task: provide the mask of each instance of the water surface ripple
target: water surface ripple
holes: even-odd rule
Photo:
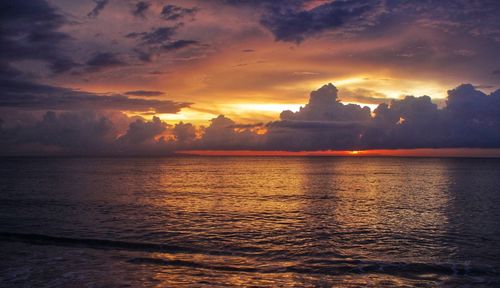
[[[500,287],[500,159],[289,157],[168,157],[159,158],[1,158],[0,164],[0,283],[2,287],[121,287],[208,286],[318,287]]]

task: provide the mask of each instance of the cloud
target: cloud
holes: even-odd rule
[[[140,33],[135,32],[127,34],[126,37],[129,38],[139,39],[143,44],[152,45],[156,45],[161,44],[170,40],[173,35],[175,35],[178,26],[171,26],[173,27],[163,26],[165,27],[154,28],[149,32],[138,32]]]
[[[388,103],[382,103],[375,109],[373,118],[368,107],[362,108],[358,105],[347,105],[337,102],[337,90],[331,85],[326,85],[311,94],[309,103],[298,112],[284,111],[281,115],[281,120],[268,124],[267,145],[274,150],[279,147],[291,150],[315,150],[338,149],[343,150],[380,149],[427,148],[500,148],[500,109],[500,90],[488,95],[478,90],[471,84],[465,84],[447,92],[448,96],[445,107],[441,109],[431,101],[430,96],[407,96],[403,99],[393,99]]]
[[[160,155],[171,154],[172,145],[161,138],[154,139],[166,131],[168,125],[157,117],[149,121],[137,117],[131,118],[122,113],[108,114],[89,111],[56,113],[49,111],[42,116],[40,120],[21,126],[17,125],[0,129],[0,155]],[[119,122],[125,122],[126,130],[124,134]]]
[[[54,86],[41,84],[28,80],[15,70],[10,70],[6,68],[2,69],[0,64],[0,82],[2,89],[0,96],[0,108],[13,108],[25,110],[116,110],[142,112],[171,113],[178,113],[182,108],[189,107],[192,103],[182,102],[177,102],[166,100],[159,100],[130,98],[124,95],[116,94],[99,94]]]
[[[136,3],[132,11],[132,15],[142,18],[146,18],[145,13],[149,8],[151,5],[152,4],[146,1],[140,1]]]
[[[178,50],[179,49],[185,48],[190,46],[194,46],[199,44],[199,42],[194,40],[178,40],[162,45],[161,48],[162,49],[166,51]]]
[[[326,30],[344,27],[351,25],[356,25],[358,29],[370,24],[374,13],[380,13],[380,9],[381,1],[367,0],[353,0],[351,1],[334,1],[328,2],[308,10],[304,9],[304,5],[290,5],[285,3],[284,5],[271,5],[261,19],[261,23],[270,30],[278,41],[286,41],[299,43],[308,37],[316,35]]]
[[[85,62],[87,68],[86,70],[90,72],[97,72],[106,69],[125,65],[127,64],[123,61],[115,54],[107,52],[102,52],[94,54],[86,63]]]
[[[165,26],[151,29],[149,32],[135,32],[127,34],[125,37],[135,39],[137,39],[140,43],[138,47],[134,49],[139,59],[144,62],[151,62],[154,57],[164,52],[168,52],[194,46],[202,46],[197,40],[188,40],[184,39],[178,40],[172,40],[172,38],[177,32],[177,30],[180,25],[174,26]]]
[[[55,73],[62,73],[70,70],[78,65],[69,55],[64,48],[68,41],[72,40],[71,36],[66,33],[59,31],[63,26],[69,23],[65,16],[47,2],[43,0],[34,0],[30,1],[1,1],[0,4],[0,63],[11,63],[15,61],[32,60],[40,60],[48,63],[50,69]]]
[[[130,123],[129,127],[126,134],[118,138],[118,141],[123,142],[134,144],[138,144],[143,143],[149,141],[154,141],[154,137],[166,131],[167,127],[167,124],[161,121],[159,117],[153,117],[152,121],[146,121],[142,119],[138,119],[134,122]]]
[[[222,150],[236,150],[259,149],[261,137],[257,134],[249,129],[244,129],[242,130],[233,128],[236,124],[234,121],[222,115],[219,116],[211,120],[209,126],[203,129],[203,134],[199,141],[190,147],[195,149]]]
[[[141,90],[135,90],[133,91],[128,91],[124,93],[125,95],[132,96],[141,96],[145,97],[156,96],[160,96],[164,94],[163,92],[159,91]]]
[[[358,146],[359,136],[372,119],[369,108],[351,104],[346,105],[338,101],[338,90],[333,84],[328,84],[315,91],[311,92],[309,102],[297,112],[288,111],[283,111],[280,115],[280,121],[272,122],[268,124],[268,131],[266,135],[266,147],[272,150],[290,150],[294,151],[307,150],[326,150],[330,149],[345,150]]]
[[[178,113],[182,108],[189,107],[190,103],[169,101],[170,100],[151,100],[131,98],[122,95],[100,96],[95,94],[75,91],[71,90],[64,90],[54,89],[60,93],[47,93],[49,94],[40,93],[37,95],[19,94],[14,98],[9,96],[18,93],[6,94],[0,95],[0,107],[5,107],[22,109],[27,110],[115,110],[139,112],[148,112],[153,111],[156,113]]]
[[[388,97],[385,94],[367,89],[359,88],[353,89],[343,88],[340,90],[341,98],[341,102],[356,102],[366,104],[376,104],[387,103],[392,99]]]
[[[38,153],[64,153],[68,152],[78,154],[109,153],[117,132],[112,122],[106,117],[92,112],[72,113],[65,113],[57,114],[53,112],[46,112],[40,120],[34,123],[21,126],[9,127],[5,128],[0,131],[0,147],[3,154],[7,152],[14,154],[21,153],[25,154]]]
[[[391,35],[396,31],[421,28],[452,35],[461,32],[476,37],[480,37],[495,41],[500,41],[500,30],[499,17],[497,12],[500,7],[499,1],[480,1],[474,2],[459,0],[447,0],[431,2],[427,1],[404,1],[360,0],[316,1],[298,0],[296,1],[223,1],[227,4],[242,7],[254,7],[261,11],[260,23],[272,33],[277,41],[283,41],[299,43],[310,37],[314,37],[327,32],[335,32],[336,39],[346,35],[376,36]],[[474,56],[477,52],[459,48],[453,51],[459,56],[468,57]]]
[[[285,111],[281,114],[281,119],[265,124],[261,123],[251,124],[238,123],[222,115],[212,119],[207,127],[197,127],[191,123],[168,124],[155,117],[150,121],[137,117],[129,117],[118,112],[112,115],[103,110],[90,111],[99,107],[121,110],[152,109],[155,103],[161,103],[174,111],[180,109],[180,103],[128,98],[124,96],[108,96],[86,95],[82,92],[57,87],[20,83],[20,87],[13,85],[6,86],[9,93],[17,93],[14,97],[0,98],[0,107],[48,109],[63,108],[70,112],[47,112],[38,120],[20,115],[19,109],[3,112],[0,128],[0,154],[45,154],[51,151],[68,154],[151,155],[167,154],[181,150],[262,150],[297,151],[428,148],[500,148],[500,89],[488,95],[468,83],[449,90],[446,105],[441,109],[427,96],[408,96],[378,105],[372,114],[369,108],[340,102],[337,88],[330,83],[310,93],[309,102],[297,112]],[[42,97],[35,100],[25,99],[34,91],[48,95],[68,93],[63,98],[49,101]],[[261,129],[266,133],[257,133],[257,129]]]
[[[311,92],[308,104],[300,108],[300,111],[296,112],[287,111],[283,111],[279,117],[283,120],[315,121],[368,121],[371,117],[369,107],[362,107],[358,105],[350,104],[346,105],[338,101],[338,91],[336,87],[330,83],[331,84],[325,85],[316,91]]]
[[[196,128],[193,124],[189,123],[186,123],[180,122],[176,124],[175,125],[172,132],[174,136],[177,143],[183,145],[193,143],[196,139]]]
[[[96,5],[87,15],[88,17],[93,18],[97,17],[100,13],[106,6],[109,2],[109,0],[94,0],[94,2]]]
[[[431,98],[427,96],[416,97],[412,96],[407,96],[403,99],[399,100],[393,100],[388,104],[380,104],[374,111],[375,116],[366,130],[361,133],[359,145],[363,148],[379,148],[383,147],[387,149],[398,148],[436,148],[446,145],[447,134],[445,112],[438,109],[437,105],[431,102]],[[447,145],[454,145],[450,141]]]
[[[198,10],[199,9],[195,7],[191,8],[185,8],[169,4],[163,7],[161,13],[161,17],[165,20],[173,21],[178,20],[187,16],[194,16],[194,15]]]

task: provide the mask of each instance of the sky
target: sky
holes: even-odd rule
[[[493,0],[261,0],[247,1],[225,0],[196,1],[136,0],[41,0],[22,1],[6,0],[0,3],[0,155],[62,155],[167,154],[183,151],[321,151],[384,151],[412,149],[452,149],[459,154],[499,155],[500,141],[500,38],[500,2]]]

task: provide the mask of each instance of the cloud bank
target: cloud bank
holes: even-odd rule
[[[97,111],[86,109],[74,111],[45,112],[38,118],[17,112],[9,111],[5,102],[0,102],[4,116],[0,122],[0,150],[3,155],[44,154],[153,155],[163,155],[182,150],[257,150],[302,151],[332,150],[397,149],[426,148],[500,148],[500,89],[488,95],[466,83],[448,91],[446,106],[440,109],[428,96],[409,96],[381,104],[372,112],[370,108],[340,102],[337,88],[330,83],[310,93],[309,102],[297,112],[283,111],[279,120],[264,124],[239,124],[222,115],[212,119],[207,127],[182,122],[171,125],[156,117],[149,121],[139,117],[130,117],[120,112],[111,112],[105,107]],[[47,105],[42,102],[38,110],[47,109]],[[35,102],[31,102],[30,109],[36,109]],[[65,104],[56,107],[72,107]],[[24,105],[30,101],[23,100]]]

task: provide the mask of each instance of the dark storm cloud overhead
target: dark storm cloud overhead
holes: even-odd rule
[[[380,36],[400,29],[420,27],[427,29],[439,30],[443,33],[453,35],[460,32],[500,42],[500,2],[492,0],[478,1],[459,0],[425,1],[411,0],[407,1],[391,0],[342,0],[317,2],[319,1],[298,0],[300,1],[221,1],[226,4],[243,7],[254,7],[261,10],[261,24],[271,31],[278,41],[300,42],[306,39],[328,31],[335,31],[341,34],[354,35],[359,34],[368,37],[375,35]]]
[[[282,7],[287,7],[290,9],[296,9],[301,7],[306,3],[315,1],[317,0],[256,0],[252,1],[238,0],[219,0],[218,2],[228,5],[244,7],[265,8],[269,9],[275,7],[275,8]]]
[[[308,37],[316,35],[326,30],[340,28],[352,24],[357,25],[356,29],[361,29],[365,26],[372,24],[373,14],[380,14],[383,12],[382,1],[374,0],[353,0],[349,1],[337,1],[327,2],[312,9],[306,10],[301,6],[297,5],[291,8],[285,1],[283,5],[275,5],[269,6],[269,10],[262,16],[261,23],[271,31],[277,40],[281,41],[300,42]]]
[[[78,65],[69,55],[65,49],[65,44],[72,38],[67,34],[59,30],[69,22],[64,15],[47,2],[42,0],[34,0],[30,1],[0,1],[0,62],[9,63],[14,61],[31,60],[39,60],[44,61],[49,64],[49,68],[56,73],[61,73],[70,70]]]
[[[106,6],[109,2],[109,0],[93,0],[96,5],[95,6],[87,15],[87,16],[92,18],[97,17],[100,13]]]
[[[141,90],[135,90],[133,91],[128,91],[124,93],[125,95],[132,96],[136,96],[151,97],[164,95],[164,93],[160,91]]]
[[[187,16],[194,16],[194,15],[198,10],[199,9],[195,7],[191,8],[186,8],[170,4],[163,6],[161,13],[161,17],[166,20],[173,21],[175,21],[183,18]]]
[[[145,13],[149,8],[151,5],[152,4],[146,1],[140,1],[135,4],[131,14],[137,17],[146,18]]]
[[[413,22],[424,27],[438,29],[444,32],[448,32],[452,33],[459,32],[465,32],[472,35],[488,38],[495,41],[500,41],[500,14],[497,12],[500,11],[500,2],[495,0],[472,1],[464,0],[445,0],[441,1],[391,1],[387,3],[391,13],[398,17],[406,17],[417,21]]]

